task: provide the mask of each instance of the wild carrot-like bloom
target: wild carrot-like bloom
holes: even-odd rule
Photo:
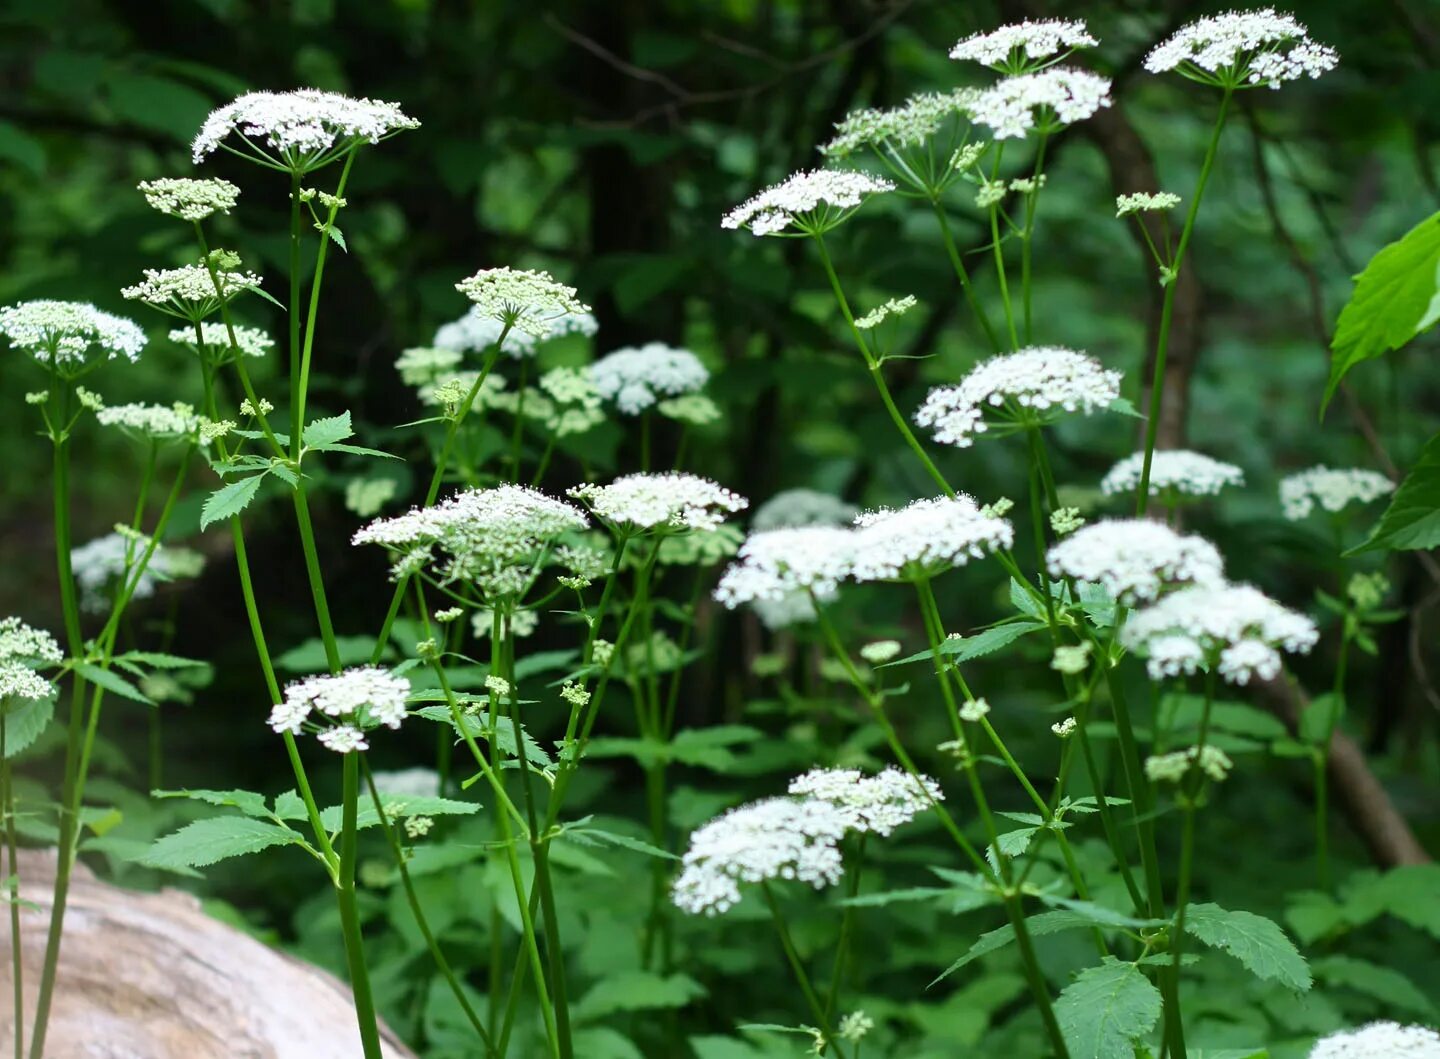
[[[1216,586],[1224,583],[1222,557],[1211,543],[1198,536],[1180,534],[1161,523],[1143,519],[1103,520],[1081,529],[1048,549],[1047,564],[1050,575],[1101,584],[1114,599],[1126,606],[1153,600],[1166,590],[1194,584]]]
[[[1220,748],[1209,745],[1202,747],[1196,745],[1183,750],[1148,757],[1144,763],[1147,778],[1154,782],[1181,782],[1192,768],[1197,768],[1215,782],[1223,782],[1233,767],[1232,759]]]
[[[1045,424],[1063,413],[1080,412],[1087,414],[1106,408],[1118,398],[1121,372],[1104,369],[1093,357],[1061,347],[1031,347],[1015,353],[997,356],[980,363],[957,385],[933,388],[915,418],[919,425],[933,428],[936,441],[964,448],[973,444],[975,436],[989,429],[986,412],[998,413],[1003,421],[1034,420]]]
[[[158,545],[143,570],[136,574],[136,567],[150,545],[151,539],[124,526],[117,526],[116,531],[93,540],[71,551],[72,571],[81,593],[81,603],[85,610],[104,611],[111,603],[106,593],[114,584],[131,585],[130,600],[152,597],[160,581],[197,576],[204,564],[203,556],[189,549]]]
[[[949,53],[949,57],[956,60],[976,62],[993,69],[1016,73],[1037,68],[1076,49],[1096,46],[1099,42],[1089,33],[1084,20],[1044,19],[1003,26],[993,31],[973,34],[957,43]]]
[[[1153,49],[1143,63],[1150,73],[1174,71],[1193,80],[1222,87],[1243,88],[1263,85],[1273,88],[1305,76],[1317,78],[1338,64],[1337,52],[1310,39],[1307,28],[1289,14],[1280,14],[1270,7],[1253,11],[1231,12],[1203,18],[1186,25]]]
[[[322,745],[341,753],[366,749],[365,729],[381,725],[397,730],[406,716],[406,703],[410,690],[409,682],[376,666],[347,668],[338,674],[309,677],[288,685],[282,702],[274,706],[268,722],[273,731],[300,734],[307,722],[319,726]]]
[[[151,207],[166,215],[193,222],[205,219],[216,212],[227,213],[236,205],[240,192],[238,187],[228,181],[220,179],[163,178],[140,183],[138,187]]]
[[[901,316],[916,306],[918,300],[913,296],[907,296],[897,299],[891,299],[855,320],[855,327],[862,330],[870,330],[877,327],[892,315]]]
[[[622,413],[636,415],[655,405],[661,395],[672,396],[693,393],[701,389],[709,379],[709,372],[692,351],[653,341],[639,347],[625,347],[604,356],[589,367],[590,381],[602,398],[613,401]]]
[[[1322,466],[1318,466],[1287,476],[1279,484],[1279,495],[1285,517],[1293,521],[1303,519],[1312,513],[1317,505],[1328,513],[1337,513],[1352,503],[1367,503],[1394,491],[1394,484],[1382,474],[1363,468],[1337,469]]]
[[[436,349],[458,353],[475,352],[486,353],[499,338],[504,328],[503,320],[481,313],[477,307],[473,307],[460,317],[438,328],[432,341]],[[536,338],[524,331],[511,327],[500,349],[515,360],[534,355],[536,348]]]
[[[173,440],[195,436],[202,422],[191,405],[177,402],[170,406],[152,405],[137,403],[106,407],[96,412],[96,418],[101,425],[115,426],[130,434],[157,440]]]
[[[751,522],[752,530],[759,531],[795,527],[848,525],[860,513],[858,508],[830,494],[807,488],[794,488],[777,493],[757,508]]]
[[[601,408],[602,398],[587,370],[560,366],[547,372],[539,379],[539,387],[555,404],[556,410],[549,427],[560,437],[583,433],[604,421],[605,415]]]
[[[1119,218],[1142,212],[1158,212],[1172,209],[1180,204],[1181,198],[1176,194],[1165,192],[1150,193],[1146,192],[1139,192],[1116,197],[1116,217]]]
[[[107,360],[121,355],[133,363],[146,343],[144,332],[133,321],[102,311],[88,303],[47,300],[33,300],[0,308],[0,333],[15,347],[29,352],[43,364],[52,365],[63,375],[72,376],[93,366],[92,353],[103,354]]]
[[[63,652],[53,636],[47,632],[30,626],[18,618],[11,616],[0,620],[0,660],[11,661],[21,661],[35,666],[58,665],[64,658]]]
[[[814,769],[793,780],[788,787],[788,794],[820,800],[836,808],[845,820],[848,830],[887,836],[936,802],[944,800],[944,795],[935,779],[922,775],[916,778],[892,766],[872,776],[850,769]]]
[[[252,357],[263,357],[275,346],[274,339],[264,331],[258,328],[239,325],[233,326],[235,346],[231,345],[230,329],[221,321],[206,321],[201,324],[201,338],[210,357],[226,360],[238,349],[239,353]],[[169,340],[186,347],[194,352],[198,352],[197,340],[193,326],[172,329],[168,335]]]
[[[1429,1028],[1416,1025],[1405,1026],[1391,1021],[1376,1021],[1355,1029],[1334,1032],[1320,1039],[1309,1054],[1308,1059],[1440,1059],[1440,1034]]]
[[[1227,486],[1244,484],[1244,473],[1238,466],[1216,460],[1203,454],[1187,450],[1158,450],[1153,452],[1148,490],[1151,496],[1159,496],[1169,492],[1194,496],[1214,496]],[[1144,452],[1136,452],[1117,462],[1102,480],[1101,487],[1104,494],[1132,493],[1138,488],[1143,468]]]
[[[584,514],[574,506],[522,485],[503,485],[495,488],[465,490],[429,508],[415,508],[403,515],[375,520],[359,530],[352,539],[353,544],[378,544],[390,550],[395,557],[392,572],[397,578],[431,565],[443,582],[471,581],[489,597],[512,598],[523,594],[535,577],[544,552],[565,534],[585,529],[589,524]]]
[[[715,592],[715,598],[729,609],[757,601],[778,602],[792,594],[814,592],[823,598],[832,597],[840,584],[851,572],[855,531],[831,526],[813,526],[800,528],[785,528],[752,533],[740,548],[738,560],[725,571]]]
[[[630,530],[680,529],[709,530],[716,528],[730,515],[748,507],[748,500],[708,479],[685,473],[636,474],[619,477],[607,485],[587,484],[572,487],[567,494],[583,501],[600,520]]]
[[[886,109],[868,108],[852,112],[835,126],[836,135],[818,150],[831,159],[845,159],[866,148],[881,150],[888,146],[903,148],[922,146],[954,119],[968,120],[969,106],[979,94],[976,89],[963,88],[944,93],[925,93],[912,96],[900,106]]]
[[[1110,89],[1111,83],[1108,79],[1086,71],[1062,67],[1055,67],[1038,72],[1007,78],[981,93],[970,106],[971,116],[976,123],[990,128],[995,139],[1022,138],[1037,127],[1043,133],[1049,133],[1093,116],[1100,109],[1111,105]]]
[[[376,143],[400,131],[417,128],[421,123],[405,115],[397,104],[355,98],[309,88],[286,92],[249,92],[209,114],[192,144],[192,159],[196,165],[220,147],[287,171],[305,173],[328,164],[363,142]],[[240,151],[224,142],[232,136],[237,137]]]
[[[721,915],[740,901],[740,884],[794,879],[819,889],[838,882],[843,875],[843,861],[837,844],[848,828],[847,815],[835,805],[816,799],[769,798],[736,808],[702,826],[692,834],[680,876],[675,881],[672,894],[675,904],[687,913]]]
[[[972,497],[962,495],[917,500],[901,509],[877,509],[863,513],[854,520],[852,576],[858,581],[895,580],[934,575],[1013,545],[1013,528],[1007,520],[981,510]]]
[[[456,288],[473,302],[472,314],[505,324],[539,341],[557,335],[562,325],[572,329],[574,317],[589,314],[590,308],[578,299],[576,290],[553,279],[547,272],[500,267],[482,270],[456,284]]]
[[[1219,675],[1232,684],[1246,684],[1255,675],[1267,680],[1279,674],[1281,664],[1280,651],[1307,653],[1319,638],[1316,626],[1309,618],[1288,609],[1248,585],[1194,585],[1161,597],[1153,604],[1129,616],[1119,635],[1123,645],[1147,656],[1150,676],[1156,680],[1197,672],[1203,665],[1216,664]]]
[[[213,278],[205,264],[192,264],[173,269],[145,269],[142,283],[121,289],[121,295],[128,299],[139,300],[170,315],[193,321],[200,320],[219,311],[220,307],[245,292],[258,289],[262,281],[258,274],[233,270],[217,269]]]
[[[779,184],[771,186],[733,209],[722,220],[722,227],[728,229],[748,228],[756,236],[783,234],[792,226],[804,235],[829,230],[846,218],[870,195],[894,190],[895,186],[891,181],[859,172],[844,170],[816,170],[795,173]]]

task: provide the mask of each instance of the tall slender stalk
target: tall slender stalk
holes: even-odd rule
[[[817,1021],[819,1030],[824,1036],[824,1041],[834,1048],[837,1055],[844,1059],[845,1053],[834,1030],[829,1010],[821,1003],[797,950],[777,901],[769,884],[762,881],[760,887],[769,908],[783,951],[813,1016]]]
[[[975,292],[972,280],[966,269],[954,238],[948,215],[938,197],[931,197],[932,206],[940,226],[944,246],[965,298],[981,329],[992,352],[1001,352],[1001,342]]]
[[[23,1059],[25,1033],[22,942],[20,908],[20,895],[15,818],[15,804],[11,778],[11,768],[6,740],[8,732],[8,708],[12,703],[7,703],[6,716],[0,716],[0,809],[3,813],[4,838],[8,859],[7,893],[10,919],[15,1051],[15,1059]]]
[[[359,755],[357,751],[343,755],[342,776],[342,824],[340,846],[339,882],[337,888],[341,923],[344,934],[347,965],[365,1059],[383,1059],[376,1020],[377,1018],[364,955],[360,921],[356,902],[355,869],[357,853],[357,822]]]

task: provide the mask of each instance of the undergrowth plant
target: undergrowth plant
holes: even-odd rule
[[[1366,542],[1352,527],[1355,511],[1396,488],[1376,471],[1316,467],[1285,478],[1278,497],[1288,519],[1330,519],[1333,580],[1316,588],[1324,623],[1231,577],[1218,547],[1186,526],[1245,485],[1240,466],[1158,443],[1176,293],[1236,98],[1330,72],[1338,58],[1292,17],[1267,10],[1199,19],[1154,48],[1144,69],[1188,79],[1214,123],[1192,187],[1121,194],[1115,222],[1140,225],[1163,296],[1148,377],[1135,384],[1107,360],[1067,346],[1067,327],[1034,298],[1053,143],[1112,103],[1110,80],[1078,64],[1098,42],[1081,21],[1028,22],[963,39],[951,52],[970,85],[848,115],[820,151],[832,166],[793,174],[726,213],[724,228],[804,243],[791,258],[830,293],[852,361],[928,486],[924,496],[886,492],[867,510],[813,489],[788,490],[758,506],[705,476],[705,430],[726,412],[706,390],[714,364],[657,341],[592,358],[599,324],[577,291],[542,271],[491,266],[454,282],[469,311],[395,362],[422,415],[382,437],[311,391],[326,344],[326,264],[349,251],[344,222],[354,174],[393,136],[425,133],[398,105],[310,90],[250,93],[213,112],[194,140],[194,163],[233,154],[288,196],[287,274],[264,278],[216,241],[215,219],[242,207],[239,185],[205,176],[148,180],[139,191],[194,241],[183,263],[149,270],[121,296],[169,319],[166,340],[200,380],[201,404],[110,404],[87,385],[142,355],[145,329],[87,304],[36,300],[0,310],[0,330],[41,380],[23,401],[53,449],[54,543],[64,622],[59,640],[12,617],[0,625],[0,802],[4,808],[16,1011],[33,988],[34,1021],[16,1018],[14,1055],[44,1056],[72,870],[87,849],[174,874],[282,846],[321,891],[300,918],[335,919],[362,1055],[380,1059],[379,1013],[435,1056],[842,1056],[990,1054],[1169,1059],[1298,1055],[1329,1056],[1440,1055],[1440,1036],[1387,1022],[1352,1031],[1295,1015],[1315,979],[1370,995],[1381,1014],[1433,1019],[1434,1007],[1404,975],[1336,948],[1369,907],[1401,916],[1433,871],[1336,878],[1326,766],[1347,703],[1347,660],[1397,615],[1383,574],[1355,548],[1428,548],[1437,542],[1433,452]],[[207,665],[135,636],[126,614],[160,582],[197,574],[201,558],[166,539],[176,502],[203,479],[201,529],[227,532],[266,702],[236,704],[250,724],[268,723],[294,779],[289,790],[163,789],[158,711],[150,796],[221,808],[142,845],[106,839],[112,820],[86,797],[105,703],[204,688]],[[1265,748],[1312,762],[1315,888],[1294,903],[1290,922],[1321,957],[1311,964],[1272,918],[1210,900],[1197,867],[1197,836],[1216,815],[1246,812],[1226,797],[1226,779]],[[913,295],[869,304],[846,275],[845,227],[858,212],[886,200],[918,203],[943,254],[984,348],[969,371],[906,408],[887,380]],[[133,519],[84,548],[71,541],[70,440],[91,429],[133,440],[140,472]],[[284,499],[303,556],[316,639],[280,653],[246,533],[256,507]],[[1097,485],[1102,518],[1083,515],[1055,468],[1053,432],[1087,416],[1143,438]],[[803,722],[787,742],[762,734],[766,710],[725,707],[729,723],[690,728],[691,707],[743,654],[718,631],[713,599],[769,647],[747,655],[769,710]],[[1294,734],[1243,699],[1258,683],[1300,681],[1287,662],[1330,638],[1334,664]],[[40,738],[64,693],[64,782],[57,804],[19,808],[11,762]],[[358,635],[331,603],[337,546],[384,554],[374,635]],[[1368,271],[1337,335],[1337,373],[1375,354],[1375,314],[1390,313],[1392,348],[1435,321],[1366,294]],[[52,839],[59,859],[48,927],[24,912],[17,841]],[[907,992],[919,963],[896,963],[885,939],[919,930],[933,951],[919,991],[952,1015],[972,1006],[980,1022],[944,1032]],[[964,457],[1014,450],[1015,497],[967,495]],[[408,510],[382,511],[403,498],[388,442],[419,437],[430,460]],[[348,546],[316,533],[315,494],[341,480],[354,521]],[[395,730],[429,726],[432,751],[401,772],[370,767]],[[640,791],[630,821],[596,809],[609,762]],[[1012,709],[992,662],[1031,666],[1041,700]],[[772,984],[743,1012],[715,998],[762,968]],[[634,469],[611,475],[589,439],[616,429]],[[21,966],[21,933],[49,930],[38,982]],[[243,321],[264,301],[286,319],[280,341]],[[866,612],[881,600],[905,615],[876,635]],[[959,216],[979,218],[984,245],[958,243]],[[279,346],[287,374],[253,373]],[[1216,1009],[1255,996],[1255,1019]]]

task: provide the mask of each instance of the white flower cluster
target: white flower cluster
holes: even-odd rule
[[[868,108],[852,112],[835,126],[836,134],[829,142],[819,148],[821,153],[832,159],[844,159],[865,148],[879,148],[888,144],[903,148],[923,145],[954,117],[968,118],[969,107],[979,93],[975,89],[963,88],[944,93],[923,93],[910,97],[900,106],[886,109]]]
[[[201,423],[192,406],[178,402],[168,407],[136,403],[105,407],[96,413],[97,419],[102,425],[115,426],[131,433],[157,439],[175,439],[194,435],[199,429]]]
[[[1267,8],[1252,11],[1230,12],[1197,20],[1184,26],[1148,53],[1143,66],[1151,73],[1175,71],[1200,82],[1238,87],[1264,85],[1274,88],[1307,75],[1315,79],[1337,66],[1338,56],[1334,50],[1310,39],[1307,28],[1290,15]]]
[[[1030,347],[1015,353],[993,357],[977,365],[958,385],[939,387],[931,391],[915,418],[919,425],[933,428],[937,442],[963,447],[972,445],[975,435],[986,432],[985,410],[1012,407],[1046,420],[1059,411],[1091,413],[1107,407],[1118,398],[1121,372],[1104,369],[1095,359],[1083,353],[1059,347]]]
[[[855,327],[862,330],[869,330],[875,328],[891,315],[900,316],[916,306],[918,300],[913,296],[906,296],[898,299],[890,299],[880,306],[855,320]]]
[[[410,682],[377,667],[366,666],[347,669],[338,674],[310,677],[287,685],[283,701],[273,707],[268,723],[275,732],[300,733],[308,720],[322,723],[318,741],[328,748],[340,753],[369,749],[364,730],[379,725],[398,730],[406,715],[406,701],[410,691]]]
[[[173,269],[144,269],[145,278],[141,283],[121,289],[122,297],[142,301],[154,307],[188,319],[193,319],[214,313],[222,303],[230,301],[242,293],[259,288],[262,281],[258,274],[236,270],[217,270],[213,278],[205,264],[192,264]]]
[[[1083,20],[1044,19],[1007,25],[986,33],[976,33],[958,42],[948,55],[951,59],[976,62],[996,69],[1021,69],[1041,60],[1049,59],[1061,52],[1097,46],[1098,42],[1089,32]]]
[[[575,289],[560,283],[544,271],[502,267],[482,270],[456,284],[456,288],[475,304],[471,311],[478,316],[510,324],[512,328],[537,340],[542,340],[561,333],[561,327],[579,331],[573,319],[590,313],[590,308],[579,300]]]
[[[438,328],[432,341],[436,349],[454,353],[487,352],[499,338],[504,328],[502,320],[481,312],[478,307],[473,307],[459,318]],[[533,335],[512,327],[506,335],[500,350],[516,360],[535,355],[537,343]]]
[[[672,896],[677,907],[692,914],[722,915],[740,901],[740,884],[782,879],[802,881],[818,889],[837,883],[843,875],[843,861],[837,844],[847,829],[847,817],[834,805],[813,799],[769,798],[733,809],[694,831],[683,859],[683,870],[674,884]]]
[[[1281,665],[1280,650],[1307,653],[1319,638],[1315,624],[1307,617],[1286,608],[1252,587],[1243,585],[1197,585],[1177,590],[1129,617],[1120,634],[1121,643],[1148,656],[1148,670],[1153,680],[1195,673],[1201,666],[1216,662],[1219,675],[1232,684],[1247,684],[1255,675],[1267,680],[1279,674]]]
[[[831,526],[809,526],[756,532],[747,537],[738,554],[738,560],[725,571],[714,593],[714,598],[730,609],[758,602],[778,603],[797,593],[803,595],[812,591],[823,599],[833,596],[841,582],[852,573],[855,533],[849,529]]]
[[[859,172],[844,170],[816,170],[795,173],[779,184],[769,187],[733,209],[722,220],[722,227],[728,229],[748,228],[755,236],[778,234],[793,225],[801,231],[813,230],[818,222],[826,227],[840,219],[829,211],[837,211],[842,215],[858,207],[868,195],[895,190],[891,181]]]
[[[1007,520],[981,510],[972,497],[962,495],[917,500],[898,510],[879,509],[863,513],[855,519],[852,577],[861,582],[934,575],[1013,544],[1013,528]]]
[[[858,508],[830,494],[807,488],[794,488],[777,493],[757,508],[751,523],[752,529],[758,531],[793,527],[847,525],[860,513]]]
[[[936,780],[924,775],[915,778],[892,766],[871,777],[857,770],[816,768],[793,780],[788,787],[789,795],[812,798],[831,805],[841,813],[848,830],[886,836],[945,797]]]
[[[637,473],[620,477],[606,485],[588,484],[572,487],[567,494],[584,502],[597,517],[606,522],[641,530],[672,529],[713,530],[725,521],[726,517],[747,507],[748,500],[708,479],[685,473]]]
[[[38,667],[60,664],[63,656],[60,646],[49,633],[33,628],[15,617],[0,618],[0,701],[15,699],[37,700],[49,698],[54,692],[54,686],[36,671]]]
[[[605,415],[601,408],[602,399],[587,370],[568,367],[558,367],[547,372],[539,379],[539,387],[554,403],[556,408],[549,425],[559,437],[583,433],[605,420]]]
[[[1440,1034],[1432,1029],[1416,1025],[1403,1025],[1390,1021],[1376,1021],[1352,1030],[1337,1031],[1317,1040],[1307,1059],[1440,1059]]]
[[[1169,492],[1194,496],[1214,496],[1226,487],[1243,485],[1244,474],[1241,468],[1189,450],[1155,450],[1153,454],[1148,490],[1152,497]],[[1101,487],[1106,496],[1134,492],[1139,486],[1143,468],[1144,452],[1136,452],[1116,463],[1102,480]]]
[[[164,178],[140,183],[138,187],[151,207],[166,215],[193,222],[202,220],[217,212],[228,213],[237,203],[240,191],[237,186],[223,179]]]
[[[1318,504],[1325,512],[1336,513],[1352,503],[1366,503],[1393,492],[1394,484],[1382,474],[1363,468],[1336,469],[1323,466],[1318,466],[1287,476],[1279,484],[1279,496],[1285,517],[1290,520],[1300,520],[1310,515]]]
[[[653,406],[661,396],[674,396],[697,392],[708,382],[709,372],[692,351],[653,341],[639,347],[625,347],[603,357],[589,366],[590,381],[603,398],[613,401],[622,413],[636,415]]]
[[[284,165],[300,173],[338,157],[339,153],[361,142],[376,143],[394,133],[419,127],[419,122],[406,116],[397,104],[349,97],[312,88],[286,92],[250,92],[209,114],[192,144],[192,159],[196,165],[216,150],[231,133],[239,133],[253,148],[268,158],[262,144],[278,152]]]
[[[108,360],[122,355],[134,363],[146,341],[145,333],[132,321],[103,311],[88,303],[47,300],[34,300],[0,308],[0,333],[15,347],[28,351],[43,363],[49,363],[53,356],[57,368],[82,366],[93,349],[103,352]]]
[[[1180,196],[1167,192],[1139,192],[1116,197],[1116,217],[1119,218],[1139,212],[1157,212],[1171,209],[1179,205],[1181,201]]]
[[[438,796],[441,792],[441,776],[433,769],[422,766],[415,766],[410,768],[395,770],[375,770],[372,775],[375,787],[381,794],[399,798],[425,798]]]
[[[1223,560],[1214,546],[1199,536],[1184,536],[1156,521],[1140,519],[1104,520],[1084,527],[1052,546],[1047,553],[1047,567],[1052,577],[1068,577],[1102,585],[1115,600],[1127,606],[1156,599],[1167,588],[1191,585],[1218,586],[1223,584]]]
[[[463,361],[462,353],[455,349],[436,346],[432,347],[412,347],[402,350],[395,362],[395,367],[405,385],[417,387],[432,387],[442,381],[456,377],[456,370]]]
[[[233,325],[235,344],[241,354],[253,357],[263,357],[275,346],[274,338],[259,328],[238,325]],[[207,321],[201,324],[201,339],[212,356],[219,352],[228,353],[232,351],[230,331],[222,321]],[[168,335],[169,340],[198,352],[196,337],[193,326],[172,329]]]
[[[71,565],[74,578],[81,591],[82,606],[89,611],[102,611],[110,605],[105,591],[114,581],[129,585],[129,579],[135,579],[129,596],[132,600],[152,597],[159,581],[198,574],[204,559],[188,549],[157,546],[143,570],[136,574],[135,567],[149,546],[150,539],[125,527],[117,527],[116,531],[93,540],[71,551]]]
[[[1022,138],[1038,125],[1043,133],[1092,117],[1100,108],[1111,106],[1110,80],[1087,71],[1062,67],[1054,67],[1043,71],[1006,78],[980,94],[971,105],[971,115],[974,122],[992,128],[994,139]]]
[[[1183,750],[1148,757],[1143,764],[1147,778],[1153,782],[1181,782],[1194,766],[1215,782],[1224,782],[1233,766],[1233,760],[1220,748],[1208,745],[1201,747],[1196,745]]]
[[[534,578],[536,558],[544,548],[566,533],[586,529],[590,523],[576,507],[525,486],[504,485],[492,488],[465,490],[429,508],[415,508],[402,515],[374,520],[353,534],[352,544],[380,544],[398,555],[393,572],[399,577],[433,563],[443,581],[471,581],[493,598],[514,597],[523,593]]]

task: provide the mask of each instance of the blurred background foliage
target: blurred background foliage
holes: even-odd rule
[[[0,7],[0,305],[35,296],[83,299],[140,318],[117,293],[146,267],[176,264],[191,254],[185,229],[147,209],[135,183],[193,171],[187,145],[207,111],[245,90],[310,86],[397,101],[424,126],[360,157],[343,222],[351,253],[332,258],[317,352],[316,412],[351,409],[368,442],[409,457],[388,511],[412,501],[409,466],[428,473],[421,435],[395,426],[424,414],[393,362],[466,308],[453,283],[483,266],[543,267],[578,288],[601,320],[593,354],[651,339],[691,347],[709,364],[724,421],[701,429],[687,463],[755,501],[803,484],[864,504],[900,502],[931,491],[877,405],[808,246],[720,230],[721,212],[762,186],[822,160],[814,150],[845,112],[976,79],[945,54],[965,34],[1036,13],[1086,17],[1104,45],[1083,61],[1116,79],[1116,108],[1065,134],[1054,150],[1037,239],[1037,338],[1087,350],[1124,371],[1136,399],[1159,289],[1130,227],[1113,217],[1113,196],[1146,186],[1152,165],[1163,188],[1189,195],[1216,99],[1183,80],[1143,75],[1138,60],[1153,42],[1209,5],[1148,0],[1049,5],[921,0],[543,0],[539,3],[423,0],[64,0],[6,0]],[[1275,93],[1250,92],[1229,127],[1192,251],[1199,311],[1183,324],[1193,355],[1183,441],[1246,469],[1247,487],[1194,521],[1220,543],[1234,573],[1297,605],[1341,586],[1329,535],[1282,521],[1274,488],[1279,476],[1315,463],[1375,466],[1354,409],[1403,468],[1440,420],[1433,338],[1352,375],[1356,401],[1317,421],[1329,331],[1362,263],[1440,205],[1433,146],[1440,123],[1440,43],[1433,0],[1307,0],[1299,14],[1343,56],[1336,74]],[[276,789],[285,782],[241,614],[226,533],[197,534],[202,480],[172,535],[211,556],[206,576],[135,610],[136,632],[216,663],[216,680],[187,707],[165,706],[163,782]],[[862,309],[911,293],[922,309],[905,317],[888,370],[901,409],[914,409],[931,383],[954,379],[984,354],[926,209],[895,198],[870,204],[830,242],[852,301]],[[1353,672],[1350,728],[1369,748],[1392,793],[1432,849],[1440,842],[1432,614],[1423,608],[1429,586],[1407,558],[1388,568],[1409,614]],[[747,791],[773,794],[775,771],[810,764],[826,718],[798,717],[747,670],[761,634],[706,610],[701,625],[719,652],[692,668],[680,706],[683,726],[745,720],[777,738],[751,746],[722,786],[700,772],[672,804],[672,823],[684,830]],[[1278,760],[1269,769],[1241,768],[1208,819],[1206,891],[1242,907],[1277,908],[1278,889],[1304,885],[1309,847],[1305,766]],[[43,384],[37,367],[15,354],[0,358],[6,413],[0,420],[0,610],[56,627],[47,483],[49,453],[18,396]],[[929,994],[934,925],[917,913],[883,950],[889,995],[926,997],[898,1015],[951,1041],[973,1040],[1023,989],[1012,969]],[[343,465],[322,482],[320,523],[342,634],[373,631],[389,597],[378,557],[351,551]],[[272,859],[273,870],[216,872],[217,892],[318,959],[334,962],[333,922]],[[218,222],[216,239],[276,278],[284,271],[284,183],[218,154],[204,169],[243,186],[240,209]],[[262,595],[282,649],[312,637],[299,550],[283,510],[251,508]],[[77,544],[129,516],[138,455],[92,430],[77,441]],[[110,401],[198,399],[199,372],[153,318],[141,318],[153,338],[138,366],[110,365],[88,381]],[[1098,477],[1135,445],[1135,421],[1099,416],[1060,427],[1053,440],[1072,501],[1099,513]],[[129,702],[107,710],[113,797],[140,838],[165,822],[125,789],[144,789],[144,720]],[[984,500],[1020,493],[1024,453],[1000,441],[937,454],[946,475]],[[546,482],[552,490],[635,463],[637,439],[607,428],[560,454]],[[953,574],[941,587],[950,627],[970,630],[1005,614],[1003,589],[990,569]],[[625,924],[605,909],[628,882],[595,879],[578,962],[595,974],[611,968]],[[1013,657],[984,671],[989,697],[1048,736],[1049,703]],[[408,997],[399,958],[386,985],[390,1017],[446,1052],[446,996]],[[697,978],[772,966],[766,947],[699,926]],[[888,594],[856,591],[845,606],[856,635],[921,639]],[[636,770],[591,772],[590,809],[640,817]],[[1398,931],[1372,943],[1424,982],[1440,969],[1417,936]],[[455,921],[487,916],[488,883],[440,873],[434,887],[455,886]],[[1251,1006],[1302,1031],[1341,1017],[1333,1012],[1274,997]],[[722,1034],[736,1018],[764,1015],[743,987],[691,1023]],[[408,732],[377,749],[378,765],[424,761],[429,736]],[[984,247],[978,214],[962,189],[949,204],[969,253]],[[555,364],[589,358],[579,338],[546,349]],[[245,321],[281,332],[279,314],[252,299]],[[1324,648],[1298,668],[1322,686],[1331,667]],[[1348,836],[1341,852],[1359,866],[1365,848]],[[978,268],[980,293],[995,306],[990,274]]]

